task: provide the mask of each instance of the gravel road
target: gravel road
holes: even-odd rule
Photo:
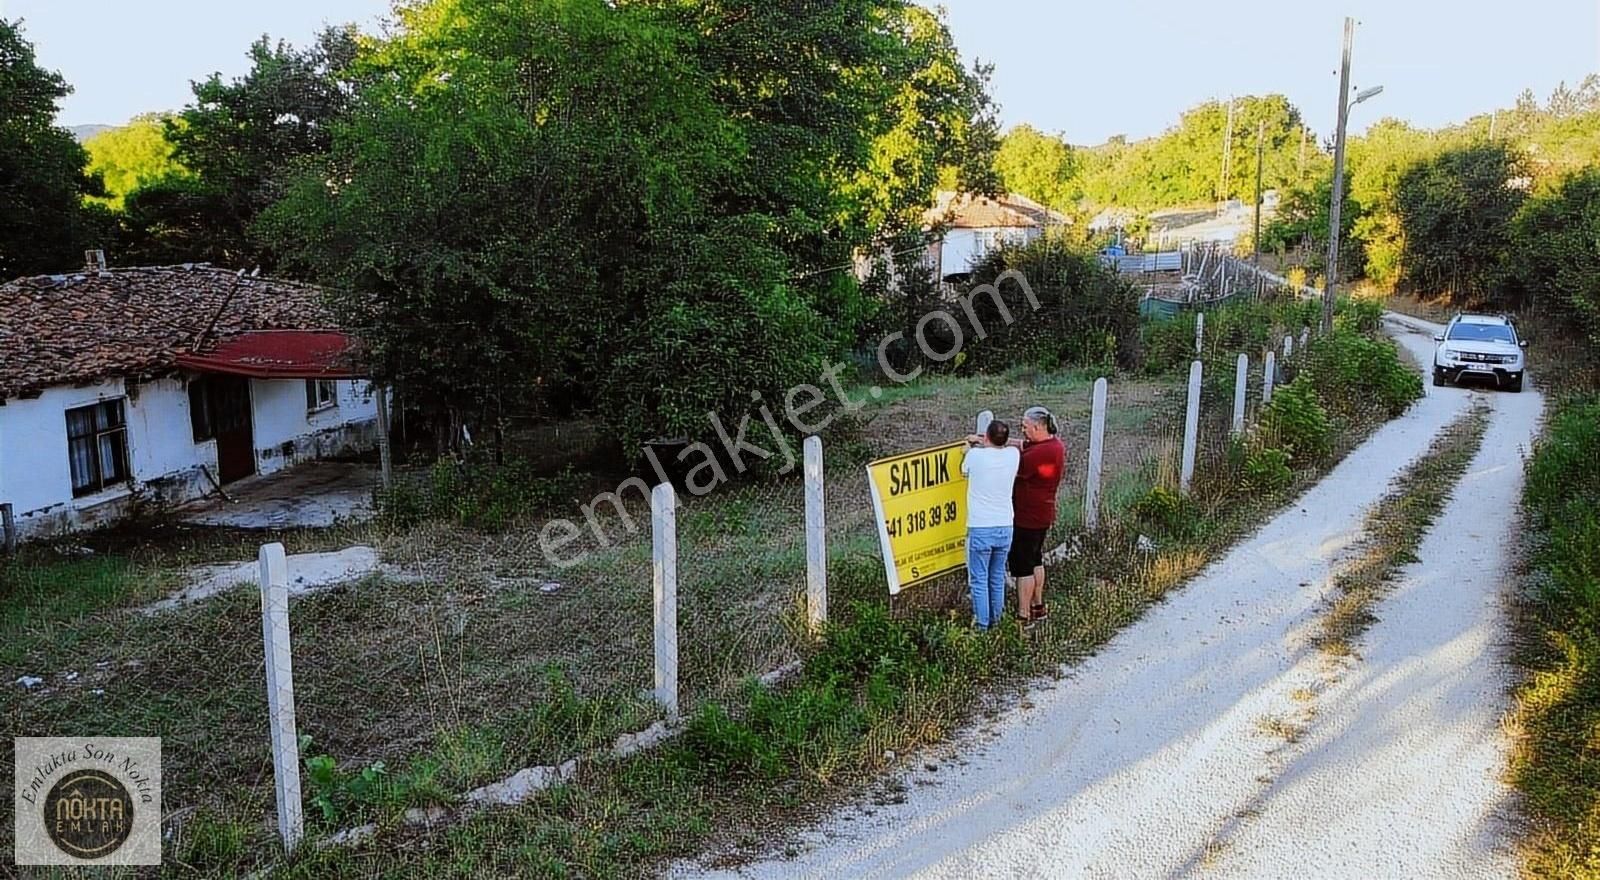
[[[906,775],[903,803],[851,808],[800,834],[794,858],[754,864],[711,876],[764,878],[965,877],[1509,877],[1516,867],[1506,842],[1510,792],[1499,780],[1507,746],[1499,724],[1507,704],[1502,593],[1525,454],[1543,408],[1538,396],[1429,387],[1427,398],[1384,427],[1292,506],[1089,659],[962,743],[931,772],[921,760]],[[1467,409],[1475,393],[1488,398],[1494,414],[1482,449],[1412,564],[1376,611],[1380,619],[1358,643],[1359,658],[1331,661],[1308,644],[1338,560],[1359,535],[1365,513],[1444,427]],[[1419,361],[1431,361],[1433,324],[1396,319],[1390,328]],[[698,865],[679,865],[676,876],[705,875]]]

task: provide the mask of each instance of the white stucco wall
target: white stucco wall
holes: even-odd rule
[[[345,444],[342,432],[347,426],[363,423],[376,423],[376,401],[366,381],[336,381],[337,405],[313,412],[307,412],[305,380],[251,380],[251,388],[257,468],[261,474],[272,473],[298,461],[340,454]],[[371,444],[358,440],[354,445],[370,448]],[[340,435],[317,438],[330,432]]]
[[[948,230],[940,247],[941,275],[946,276],[969,272],[987,253],[991,248],[989,241],[1023,243],[1034,240],[1043,233],[1039,228],[1002,227],[990,229],[957,228]]]
[[[116,380],[88,386],[47,388],[37,399],[8,399],[0,409],[0,502],[11,502],[22,535],[37,536],[100,524],[122,515],[136,494],[157,502],[180,502],[209,492],[210,484],[200,469],[202,465],[217,473],[216,441],[194,442],[185,375],[132,385]],[[338,406],[307,414],[304,380],[251,381],[253,425],[258,472],[271,473],[297,461],[371,448],[377,406],[364,381],[338,381]],[[73,498],[67,447],[65,410],[117,398],[123,398],[132,481],[89,496]]]

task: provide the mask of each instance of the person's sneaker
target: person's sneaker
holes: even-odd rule
[[[1036,617],[1020,617],[1018,618],[1021,629],[1025,631],[1032,629],[1036,622]]]
[[[1036,604],[1031,607],[1031,617],[1035,620],[1042,620],[1048,616],[1048,608],[1043,604]]]

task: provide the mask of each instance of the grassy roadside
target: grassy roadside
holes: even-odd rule
[[[1529,580],[1521,605],[1521,639],[1516,658],[1524,672],[1511,722],[1515,733],[1509,779],[1521,792],[1530,827],[1522,848],[1524,875],[1542,878],[1600,878],[1600,393],[1560,395],[1553,403],[1545,431],[1529,463],[1523,503],[1529,542],[1527,557]]]
[[[1481,402],[1445,430],[1420,459],[1405,470],[1397,480],[1394,488],[1368,515],[1364,524],[1365,536],[1355,556],[1335,578],[1337,596],[1323,618],[1314,643],[1326,653],[1342,657],[1354,653],[1354,641],[1376,620],[1371,611],[1387,592],[1392,578],[1403,565],[1416,561],[1415,551],[1479,448],[1488,423],[1489,408]]]

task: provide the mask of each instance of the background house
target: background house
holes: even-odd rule
[[[331,328],[319,288],[286,281],[245,277],[201,264],[31,277],[0,284],[0,503],[10,503],[21,535],[36,537],[103,523],[126,514],[136,501],[180,502],[207,494],[218,484],[277,471],[297,461],[371,449],[376,440],[376,401],[354,366],[352,339]]]
[[[936,194],[935,204],[923,217],[929,227],[944,228],[943,234],[929,244],[927,259],[942,282],[964,281],[975,265],[1002,243],[1022,244],[1041,237],[1050,227],[1067,225],[1070,221],[1066,216],[1019,194],[1013,193],[993,197],[942,191]]]

